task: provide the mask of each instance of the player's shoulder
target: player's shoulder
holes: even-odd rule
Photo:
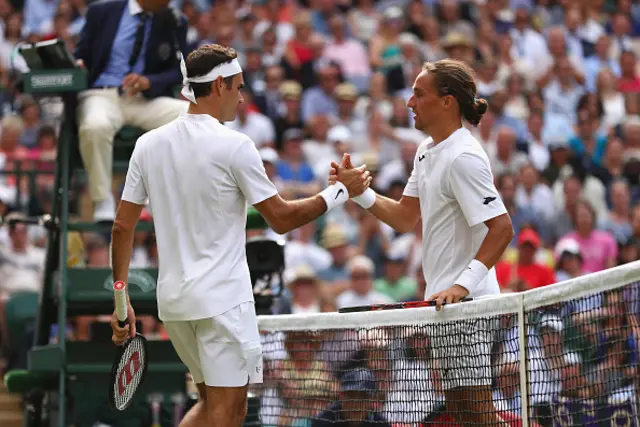
[[[172,134],[171,129],[171,123],[166,124],[148,131],[143,134],[136,140],[135,149],[137,152],[148,150],[156,144],[162,140],[167,138]]]
[[[469,164],[477,163],[488,164],[489,160],[486,152],[479,141],[466,129],[458,135],[458,137],[453,145],[452,149],[448,151],[450,155],[449,158],[451,164],[455,163],[459,164],[464,163],[471,163]]]
[[[472,152],[479,150],[484,151],[481,144],[470,131],[466,128],[462,128],[457,132],[455,136],[456,145],[462,149],[467,151]]]
[[[223,142],[225,148],[235,155],[240,155],[245,156],[254,151],[258,152],[255,142],[247,135],[241,132],[225,126],[220,126],[219,129],[218,139]]]
[[[220,136],[227,139],[231,142],[239,145],[244,144],[248,142],[253,142],[249,136],[239,131],[228,126],[223,125],[215,128],[218,133],[219,131]]]
[[[426,152],[433,143],[433,138],[431,137],[427,137],[424,141],[418,144],[418,146],[416,154],[416,158],[417,158]]]

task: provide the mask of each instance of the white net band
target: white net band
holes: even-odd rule
[[[640,261],[547,287],[516,294],[507,294],[446,307],[440,312],[426,308],[343,314],[333,313],[260,317],[265,365],[265,384],[252,390],[258,397],[260,418],[263,426],[323,426],[341,422],[365,425],[420,426],[441,423],[449,425],[486,425],[487,413],[496,414],[512,426],[605,426],[617,425],[640,426],[638,411],[640,352]],[[460,387],[484,387],[489,396],[483,404],[473,403],[465,413],[444,408],[445,393]]]

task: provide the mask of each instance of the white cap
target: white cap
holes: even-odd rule
[[[364,270],[371,275],[375,269],[374,264],[371,259],[366,256],[362,255],[357,255],[350,259],[346,265],[347,272],[351,275],[355,269],[359,269]]]
[[[310,280],[315,281],[317,278],[316,274],[313,269],[309,265],[302,264],[292,268],[286,269],[283,275],[284,282],[288,286],[299,280]]]
[[[275,149],[268,147],[259,150],[259,153],[261,158],[263,162],[267,162],[273,164],[275,164],[279,159],[278,153]]]
[[[564,252],[567,252],[574,255],[581,255],[581,250],[578,242],[575,239],[567,238],[559,241],[556,246],[554,251],[556,259],[560,258]]]
[[[345,126],[339,125],[331,128],[327,135],[327,140],[332,143],[339,142],[348,142],[351,138],[351,131]]]

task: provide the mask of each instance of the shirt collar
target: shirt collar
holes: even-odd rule
[[[131,16],[135,16],[143,12],[143,10],[139,4],[136,0],[128,0],[128,4],[129,12]]]

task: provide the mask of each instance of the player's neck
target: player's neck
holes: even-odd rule
[[[221,117],[222,116],[221,111],[221,107],[211,103],[207,103],[201,102],[197,104],[190,103],[187,113],[196,115],[200,114],[204,114],[209,115],[221,122],[222,122]]]
[[[453,120],[455,121],[446,121],[435,125],[430,129],[427,130],[427,132],[432,138],[435,145],[436,145],[445,140],[449,137],[456,131],[462,127],[462,122]]]

